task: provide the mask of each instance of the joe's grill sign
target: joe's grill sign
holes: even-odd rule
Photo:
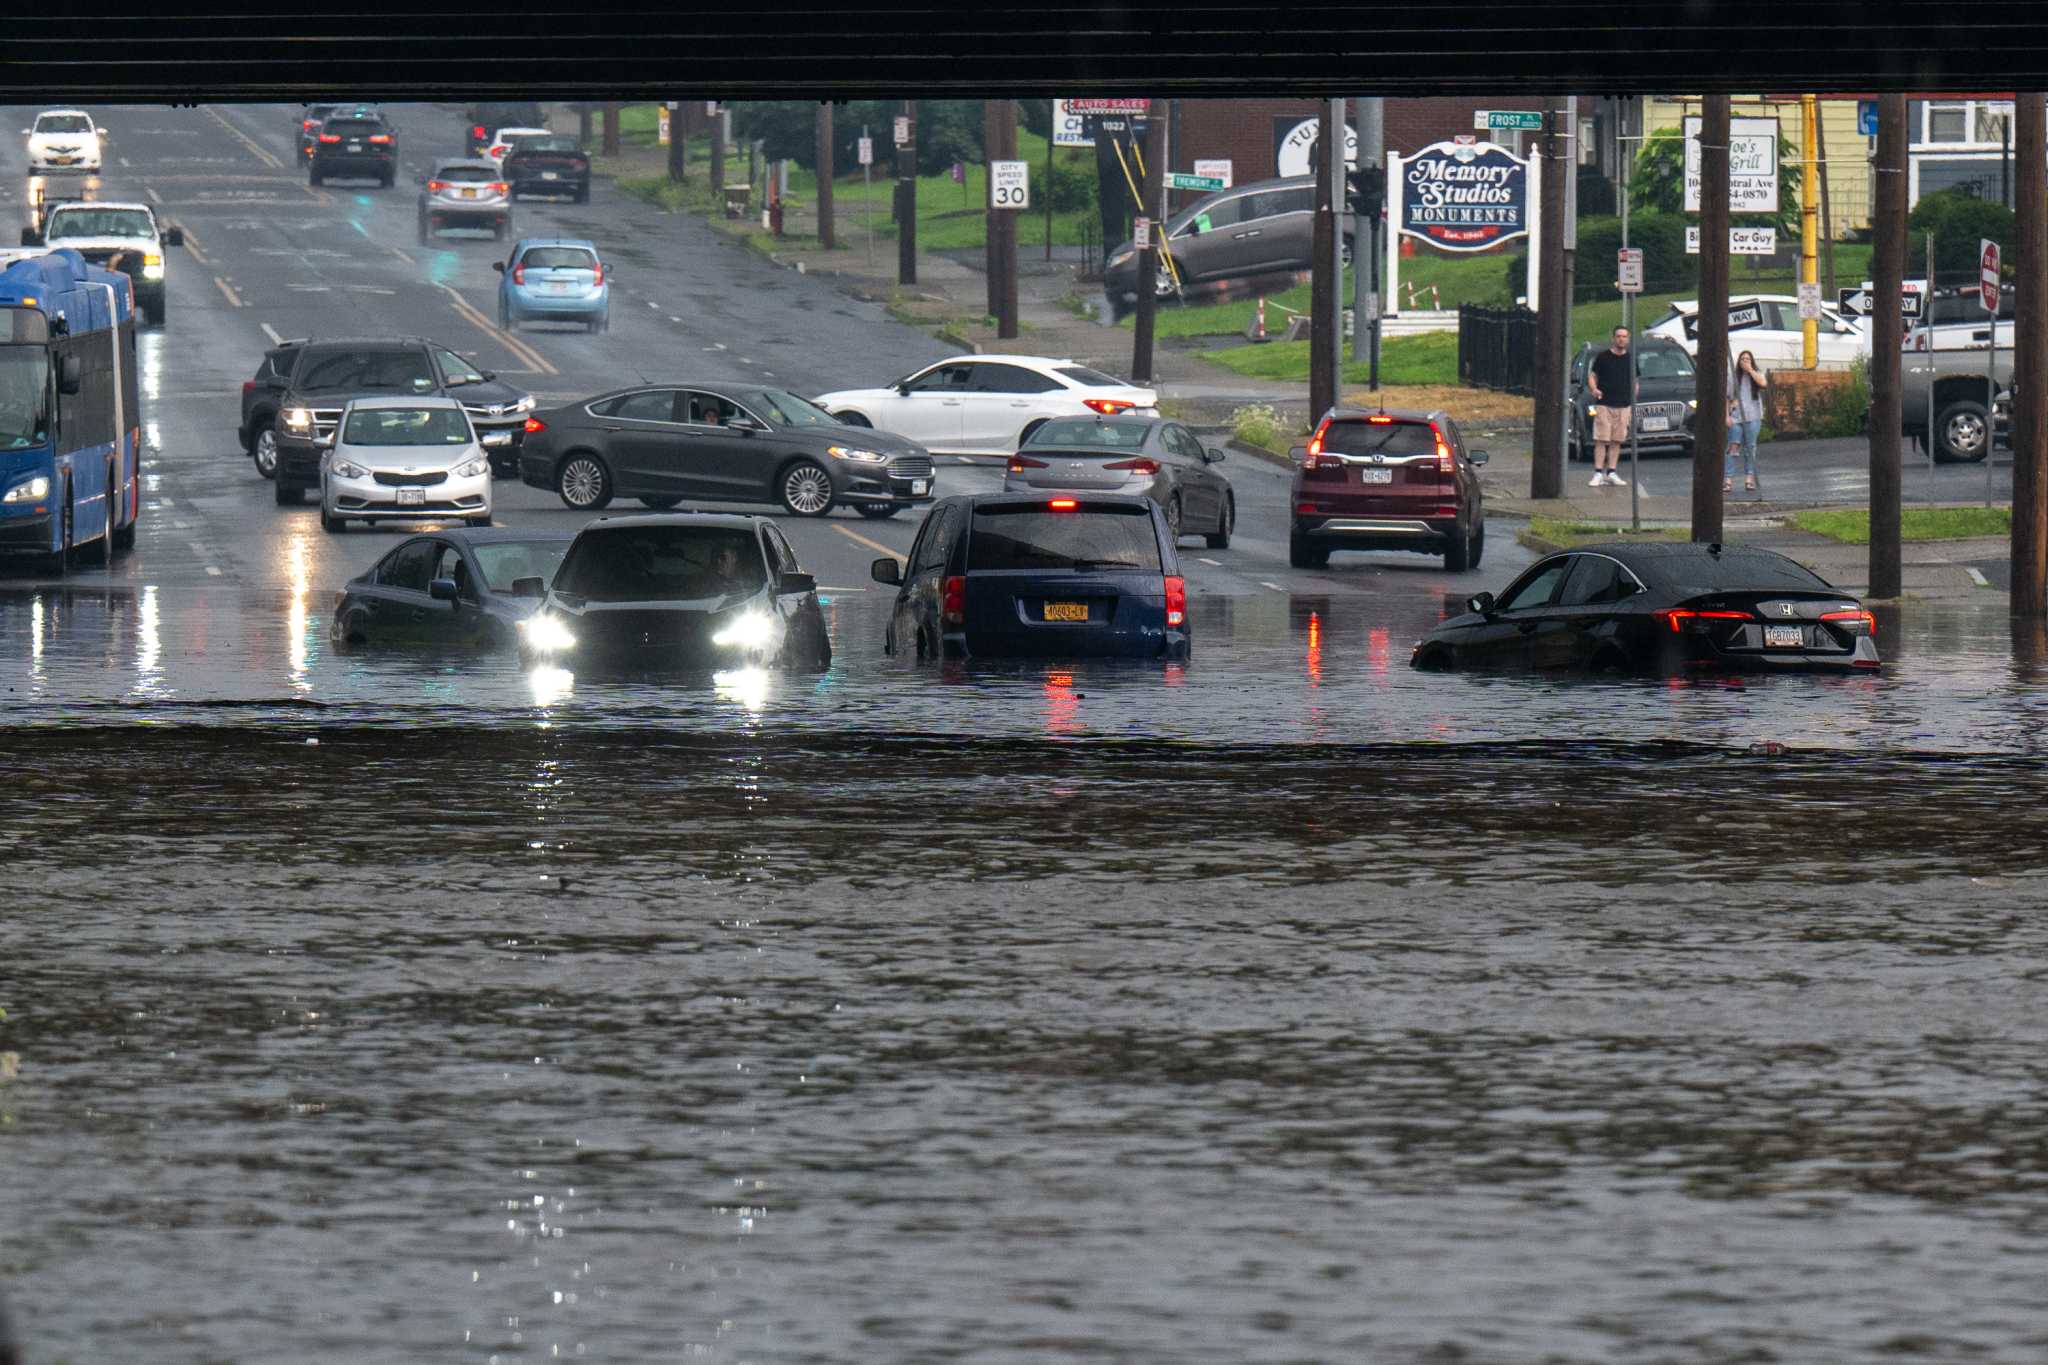
[[[1451,251],[1483,251],[1529,232],[1528,163],[1496,144],[1440,142],[1423,148],[1401,163],[1400,230]]]

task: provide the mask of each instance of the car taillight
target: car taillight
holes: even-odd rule
[[[427,187],[430,192],[436,193],[445,191],[451,187],[450,182],[446,182],[438,180],[430,180]]]
[[[256,382],[252,380],[242,382],[242,393],[245,398],[257,387]]]
[[[1045,462],[1019,454],[1011,456],[1008,466],[1008,473],[1020,473],[1027,469],[1047,467]]]
[[[1104,415],[1117,415],[1136,407],[1133,403],[1124,401],[1094,398],[1082,399],[1084,406],[1097,413]]]
[[[318,140],[323,143],[337,143],[341,141],[340,135],[323,133],[318,136]]]
[[[547,428],[546,423],[535,417],[527,417],[523,424],[523,432],[529,435],[544,432]]]
[[[601,286],[604,282],[604,268],[600,262],[594,267],[593,272],[592,287]]]
[[[1047,505],[1049,510],[1058,511],[1071,511],[1076,509],[1078,505],[1076,499],[1054,499],[1049,501]]]
[[[509,182],[492,182],[487,186],[491,190],[501,194],[509,192]]]
[[[1317,468],[1329,423],[1326,418],[1317,428],[1307,445],[1304,468],[1312,470]]]
[[[1182,626],[1185,622],[1186,595],[1184,578],[1177,576],[1165,576],[1164,581],[1164,588],[1166,623],[1169,628]]]
[[[1160,465],[1152,459],[1141,457],[1107,464],[1103,467],[1107,470],[1124,471],[1151,474],[1158,474]]]
[[[318,126],[318,121],[314,119],[302,119],[302,131],[310,131]]]
[[[1698,621],[1751,621],[1755,619],[1750,612],[1738,610],[1671,609],[1661,613],[1674,633],[1681,632],[1688,623]]]
[[[524,285],[524,264],[514,267],[512,274],[512,279],[515,284]]]
[[[1436,432],[1436,441],[1437,469],[1440,474],[1456,474],[1456,461],[1453,453],[1441,433]]]
[[[474,140],[481,141],[487,137],[487,130],[481,125],[472,127],[472,136]]]
[[[1874,615],[1866,610],[1824,612],[1820,618],[1823,622],[1836,624],[1852,628],[1852,633],[1875,635],[1875,626]]]
[[[965,626],[965,580],[963,576],[950,576],[944,579],[942,594],[942,619],[946,625]]]
[[[1393,424],[1395,418],[1383,413],[1368,416],[1367,420],[1370,424],[1379,425]]]
[[[393,141],[391,136],[387,134],[378,134],[374,135],[370,135],[367,140],[372,143],[387,144]]]

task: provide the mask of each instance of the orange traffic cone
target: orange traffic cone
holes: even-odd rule
[[[1257,301],[1254,318],[1245,333],[1248,340],[1255,343],[1262,343],[1270,340],[1267,332],[1265,318],[1265,300],[1261,295]]]

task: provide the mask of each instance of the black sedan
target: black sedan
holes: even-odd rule
[[[1600,544],[1546,557],[1529,568],[1498,596],[1483,592],[1469,599],[1467,612],[1445,621],[1414,647],[1413,664],[1422,669],[1535,668],[1673,674],[1695,670],[1876,669],[1880,665],[1873,617],[1861,604],[1783,555],[1752,547],[1659,543],[1642,545]]]
[[[571,533],[504,529],[449,529],[409,537],[337,592],[330,637],[338,646],[445,645],[490,649],[511,648],[517,643],[517,624],[535,611],[573,538]]]
[[[1696,415],[1697,379],[1693,360],[1677,343],[1653,336],[1635,340],[1637,388],[1633,417],[1636,446],[1640,455],[1673,454],[1691,456]],[[1574,462],[1593,458],[1593,401],[1587,377],[1592,362],[1601,348],[1589,342],[1581,347],[1571,369],[1568,402],[1571,410],[1567,457]]]
[[[802,570],[789,543],[770,521],[756,517],[680,514],[600,518],[578,532],[540,609],[520,624],[519,648],[523,664],[582,672],[685,672],[770,666],[819,672],[829,667],[832,652],[813,577]]]
[[[933,499],[934,461],[925,447],[883,431],[840,425],[828,412],[789,392],[739,384],[637,386],[534,415],[526,422],[520,467],[525,484],[555,491],[572,510],[595,511],[617,496],[635,497],[651,508],[667,511],[685,502],[776,503],[797,516],[816,517],[847,504],[869,517],[883,518]]]
[[[1003,491],[1025,493],[1060,491],[1147,497],[1160,506],[1175,544],[1184,535],[1201,534],[1210,548],[1228,548],[1235,521],[1234,494],[1228,480],[1212,467],[1225,459],[1224,451],[1207,448],[1182,423],[1155,417],[1054,418],[1037,428],[1009,462]]]
[[[521,137],[503,160],[499,169],[513,199],[528,195],[567,196],[579,203],[588,202],[590,190],[590,162],[576,138],[567,136]]]

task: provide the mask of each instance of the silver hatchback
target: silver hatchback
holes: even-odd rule
[[[510,236],[512,217],[510,188],[495,163],[478,158],[438,162],[430,174],[422,179],[418,204],[418,241],[426,246],[436,232],[449,228],[488,229],[498,241]]]

